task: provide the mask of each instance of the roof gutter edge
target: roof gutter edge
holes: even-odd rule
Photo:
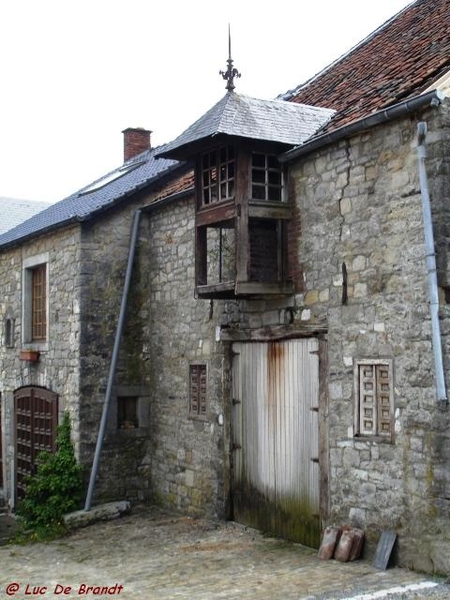
[[[313,151],[374,126],[400,118],[426,106],[438,106],[445,99],[445,94],[437,89],[432,91],[419,95],[387,108],[342,126],[330,133],[320,135],[301,145],[294,148],[279,156],[279,161],[282,163],[288,162]]]

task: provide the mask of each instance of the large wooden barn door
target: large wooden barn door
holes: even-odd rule
[[[318,440],[319,372],[318,339],[301,339],[266,343],[233,343],[232,463],[233,467],[232,494],[234,517],[236,521],[272,534],[297,541],[312,547],[318,547],[320,539],[319,496],[319,444]]]
[[[24,496],[24,480],[26,476],[34,472],[36,457],[39,452],[43,450],[53,452],[55,448],[57,422],[58,418],[58,402],[57,395],[53,392],[39,387],[25,387],[16,391],[14,395],[15,405],[16,459],[16,470],[15,474],[16,488],[16,501]]]

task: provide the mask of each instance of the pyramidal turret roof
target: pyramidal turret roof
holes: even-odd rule
[[[197,144],[220,134],[237,137],[270,142],[276,142],[290,146],[296,146],[303,143],[319,130],[334,115],[334,110],[279,100],[263,100],[250,97],[230,91],[215,105],[173,141],[167,144],[159,156],[179,159],[183,159],[194,153],[193,146]]]

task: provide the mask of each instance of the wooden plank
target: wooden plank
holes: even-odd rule
[[[226,221],[232,221],[236,215],[236,208],[233,200],[229,201],[223,202],[208,206],[207,208],[203,208],[196,213],[196,226],[211,225]]]
[[[218,298],[234,298],[234,281],[228,282],[222,282],[214,284],[206,285],[196,285],[196,293],[199,298],[209,299]]]
[[[280,205],[276,206],[272,205],[267,206],[261,203],[257,204],[253,201],[249,203],[249,218],[266,218],[278,220],[283,219],[289,219],[291,216],[291,211],[290,206],[286,205]]]
[[[323,334],[327,332],[327,324],[304,324],[285,326],[270,326],[258,329],[238,329],[230,328],[221,330],[221,341],[229,342],[250,341],[272,341],[278,339],[286,339],[300,337],[308,337],[315,335]]]
[[[261,295],[270,294],[274,294],[281,295],[293,293],[293,286],[292,282],[276,282],[272,283],[266,282],[256,282],[239,280],[236,285],[236,295],[261,294]]]
[[[382,570],[386,570],[388,565],[395,542],[397,537],[396,533],[392,531],[387,530],[382,532],[380,539],[377,546],[374,560],[373,565],[376,568]]]

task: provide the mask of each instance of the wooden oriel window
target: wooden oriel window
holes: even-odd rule
[[[233,198],[235,193],[235,165],[234,152],[232,146],[224,146],[202,154],[201,160],[202,180],[202,196],[201,200],[202,206],[205,206]]]
[[[207,393],[207,368],[206,364],[191,364],[189,367],[189,417],[205,420],[207,419],[208,412]]]
[[[374,436],[391,440],[393,436],[393,396],[392,365],[391,361],[384,361],[376,359],[372,361],[368,360],[357,361],[355,367],[356,407],[356,416],[355,423],[357,436]]]
[[[47,303],[47,296],[46,265],[43,264],[31,269],[31,337],[32,341],[46,340],[47,318],[47,311],[46,307]]]

